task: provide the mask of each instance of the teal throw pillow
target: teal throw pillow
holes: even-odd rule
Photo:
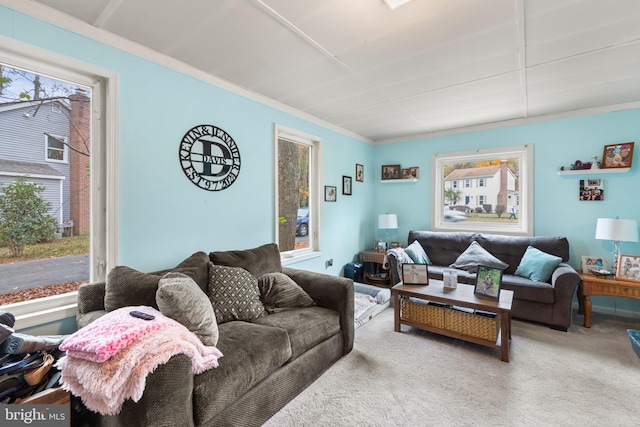
[[[529,245],[514,274],[518,276],[524,277],[534,281],[543,282],[548,282],[553,272],[563,259],[561,258],[541,251]]]
[[[450,267],[461,269],[472,273],[476,273],[479,264],[490,267],[504,269],[508,268],[508,264],[495,257],[474,240],[469,246],[456,260]]]
[[[424,250],[421,244],[416,240],[408,246],[405,251],[413,261],[417,264],[432,264],[428,256]]]

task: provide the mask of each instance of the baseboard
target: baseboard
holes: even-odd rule
[[[619,316],[627,318],[636,320],[640,320],[640,312],[627,310],[623,310],[612,307],[607,307],[592,305],[592,316],[594,312],[610,315]],[[576,302],[573,302],[571,307],[577,311],[580,305]]]

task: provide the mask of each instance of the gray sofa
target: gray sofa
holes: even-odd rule
[[[502,288],[514,291],[514,299],[512,307],[512,317],[544,323],[555,329],[566,331],[571,323],[571,306],[574,293],[580,281],[579,275],[567,262],[569,258],[569,243],[565,237],[530,237],[495,235],[463,232],[409,231],[408,244],[418,241],[428,256],[432,264],[428,266],[429,277],[442,280],[442,271],[452,265],[474,240],[495,257],[509,265],[504,271]],[[553,272],[548,282],[534,281],[514,274],[529,245],[546,253],[560,257],[562,261]],[[398,274],[398,258],[390,251],[388,257],[393,286],[400,281]],[[458,283],[475,284],[475,274],[462,270],[458,270]]]
[[[144,395],[139,402],[125,401],[121,412],[114,416],[103,416],[85,411],[85,416],[79,416],[85,425],[126,426],[260,426],[316,379],[335,362],[352,350],[354,334],[354,286],[352,280],[323,274],[281,267],[279,250],[275,244],[268,244],[251,250],[204,253],[195,254],[174,269],[190,276],[204,289],[207,285],[205,275],[209,259],[213,264],[245,268],[256,277],[265,273],[282,272],[294,280],[315,301],[315,306],[280,310],[251,321],[229,321],[218,325],[219,339],[216,346],[223,354],[218,367],[197,375],[192,373],[190,360],[185,355],[176,355],[148,376]],[[81,286],[78,293],[78,308],[77,325],[81,328],[105,313],[105,300],[109,302],[109,283],[93,283]],[[149,274],[158,278],[169,270]]]

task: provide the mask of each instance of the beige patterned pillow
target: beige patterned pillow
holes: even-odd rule
[[[209,268],[209,281],[207,291],[207,295],[212,304],[218,324],[236,320],[242,320],[249,321],[266,314],[260,299],[260,293],[257,279],[245,269],[238,267],[221,266],[210,263]]]

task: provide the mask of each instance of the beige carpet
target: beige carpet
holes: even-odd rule
[[[640,359],[632,350],[626,329],[640,329],[640,321],[592,313],[592,329],[582,328],[582,315],[574,315],[573,325],[568,332],[555,331],[545,326],[514,320],[510,352],[510,364],[500,361],[498,351],[427,333],[418,334],[393,331],[393,311],[390,307],[356,331],[354,350],[328,370],[325,374],[267,422],[265,426],[513,426],[640,426]]]

